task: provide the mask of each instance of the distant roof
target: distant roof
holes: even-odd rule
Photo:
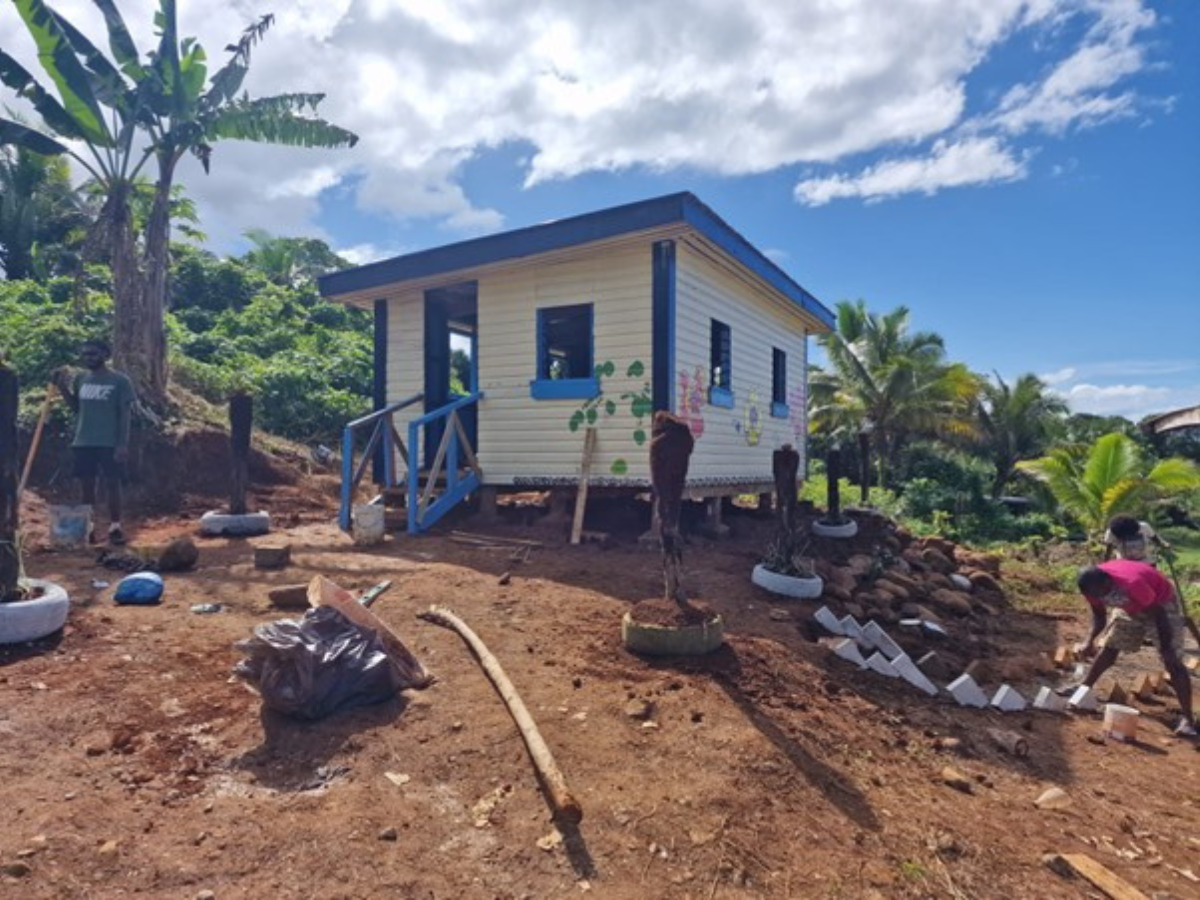
[[[676,223],[687,224],[831,330],[836,322],[834,314],[690,192],[682,192],[438,247],[324,275],[319,280],[320,294],[331,298],[407,281],[526,257]]]
[[[1145,433],[1156,434],[1191,427],[1200,427],[1200,406],[1194,406],[1150,417],[1141,422],[1140,426]]]

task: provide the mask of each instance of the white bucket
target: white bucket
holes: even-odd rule
[[[1105,707],[1103,723],[1103,730],[1106,735],[1116,740],[1130,742],[1136,740],[1140,712],[1136,709],[1125,705],[1109,703]]]
[[[76,505],[52,505],[48,507],[50,540],[51,545],[60,549],[71,549],[86,546],[92,529],[92,506],[85,504]]]
[[[367,545],[376,544],[383,541],[385,534],[385,510],[382,505],[372,504],[363,504],[352,507],[351,526],[352,538],[356,544]]]

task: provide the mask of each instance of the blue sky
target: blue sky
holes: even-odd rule
[[[880,312],[907,305],[915,327],[943,334],[949,357],[1010,380],[1027,371],[1046,377],[1077,411],[1140,416],[1200,402],[1200,6],[1191,0],[850,0],[836,5],[763,0],[751,5],[702,0],[552,2],[543,0],[294,0],[276,11],[276,25],[256,53],[247,89],[258,95],[294,90],[325,91],[322,115],[359,133],[361,143],[351,151],[315,152],[219,144],[209,177],[185,166],[181,177],[198,204],[214,250],[239,251],[245,228],[321,236],[346,255],[365,261],[680,190],[691,190],[827,305],[859,297]],[[181,34],[198,36],[214,57],[261,9],[244,1],[180,0]],[[10,6],[0,7],[0,46],[32,64],[32,53]],[[150,43],[148,0],[118,0],[132,28]],[[96,12],[82,0],[54,4],[84,26]]]

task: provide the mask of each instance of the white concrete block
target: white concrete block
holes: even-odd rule
[[[1097,711],[1099,704],[1099,699],[1095,691],[1091,688],[1081,684],[1071,696],[1068,701],[1069,708],[1075,711]]]
[[[862,645],[870,647],[871,645],[865,640],[862,628],[856,619],[850,615],[846,615],[840,622],[842,630],[842,634]]]
[[[965,673],[948,685],[946,689],[955,699],[961,705],[984,709],[988,704],[988,698],[972,677]]]
[[[868,638],[875,647],[890,661],[903,654],[902,650],[891,637],[876,621],[872,620],[862,627],[864,637]]]
[[[856,643],[852,640],[848,638],[843,638],[834,642],[832,648],[835,655],[841,658],[857,665],[861,668],[866,668],[866,662],[860,652]]]
[[[899,677],[899,673],[887,658],[880,652],[875,652],[866,659],[866,663],[867,667],[882,675],[892,678]]]
[[[991,701],[991,706],[1005,712],[1018,712],[1024,710],[1028,704],[1024,697],[1011,686],[1004,684],[997,691]]]
[[[906,654],[902,653],[895,658],[891,660],[892,665],[904,680],[931,696],[937,696],[938,688],[932,682]]]
[[[1068,703],[1067,698],[1061,696],[1049,687],[1043,686],[1039,690],[1033,703],[1033,708],[1053,712],[1066,712],[1068,709]]]
[[[831,633],[837,635],[844,635],[840,621],[832,611],[826,606],[822,606],[814,615],[814,620]]]

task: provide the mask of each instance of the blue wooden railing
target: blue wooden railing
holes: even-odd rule
[[[416,534],[429,528],[447,512],[480,486],[482,479],[482,473],[459,415],[459,411],[477,403],[483,394],[476,392],[459,398],[410,422],[408,430],[410,447],[419,447],[420,429],[445,419],[442,435],[433,461],[429,464],[424,488],[421,489],[416,476],[408,480],[408,533]],[[434,498],[434,490],[444,465],[445,485],[440,497]],[[464,461],[467,469],[465,475],[460,472],[460,466]]]
[[[407,447],[395,426],[394,414],[423,400],[424,394],[415,395],[348,423],[343,431],[341,499],[338,524],[345,531],[351,530],[351,514],[355,492],[375,453],[382,446],[382,480],[385,488],[397,488],[402,482],[408,490],[408,532],[413,535],[429,528],[450,509],[481,484],[482,474],[458,412],[479,400],[482,395],[477,392],[461,398],[409,422]],[[434,458],[427,469],[424,487],[420,482],[420,429],[442,420],[446,420]],[[373,426],[361,458],[356,465],[354,449],[357,431]],[[444,466],[445,486],[440,496],[434,499],[434,491]],[[397,452],[404,467],[399,473],[396,461]],[[465,475],[460,470],[464,462],[468,470]]]

